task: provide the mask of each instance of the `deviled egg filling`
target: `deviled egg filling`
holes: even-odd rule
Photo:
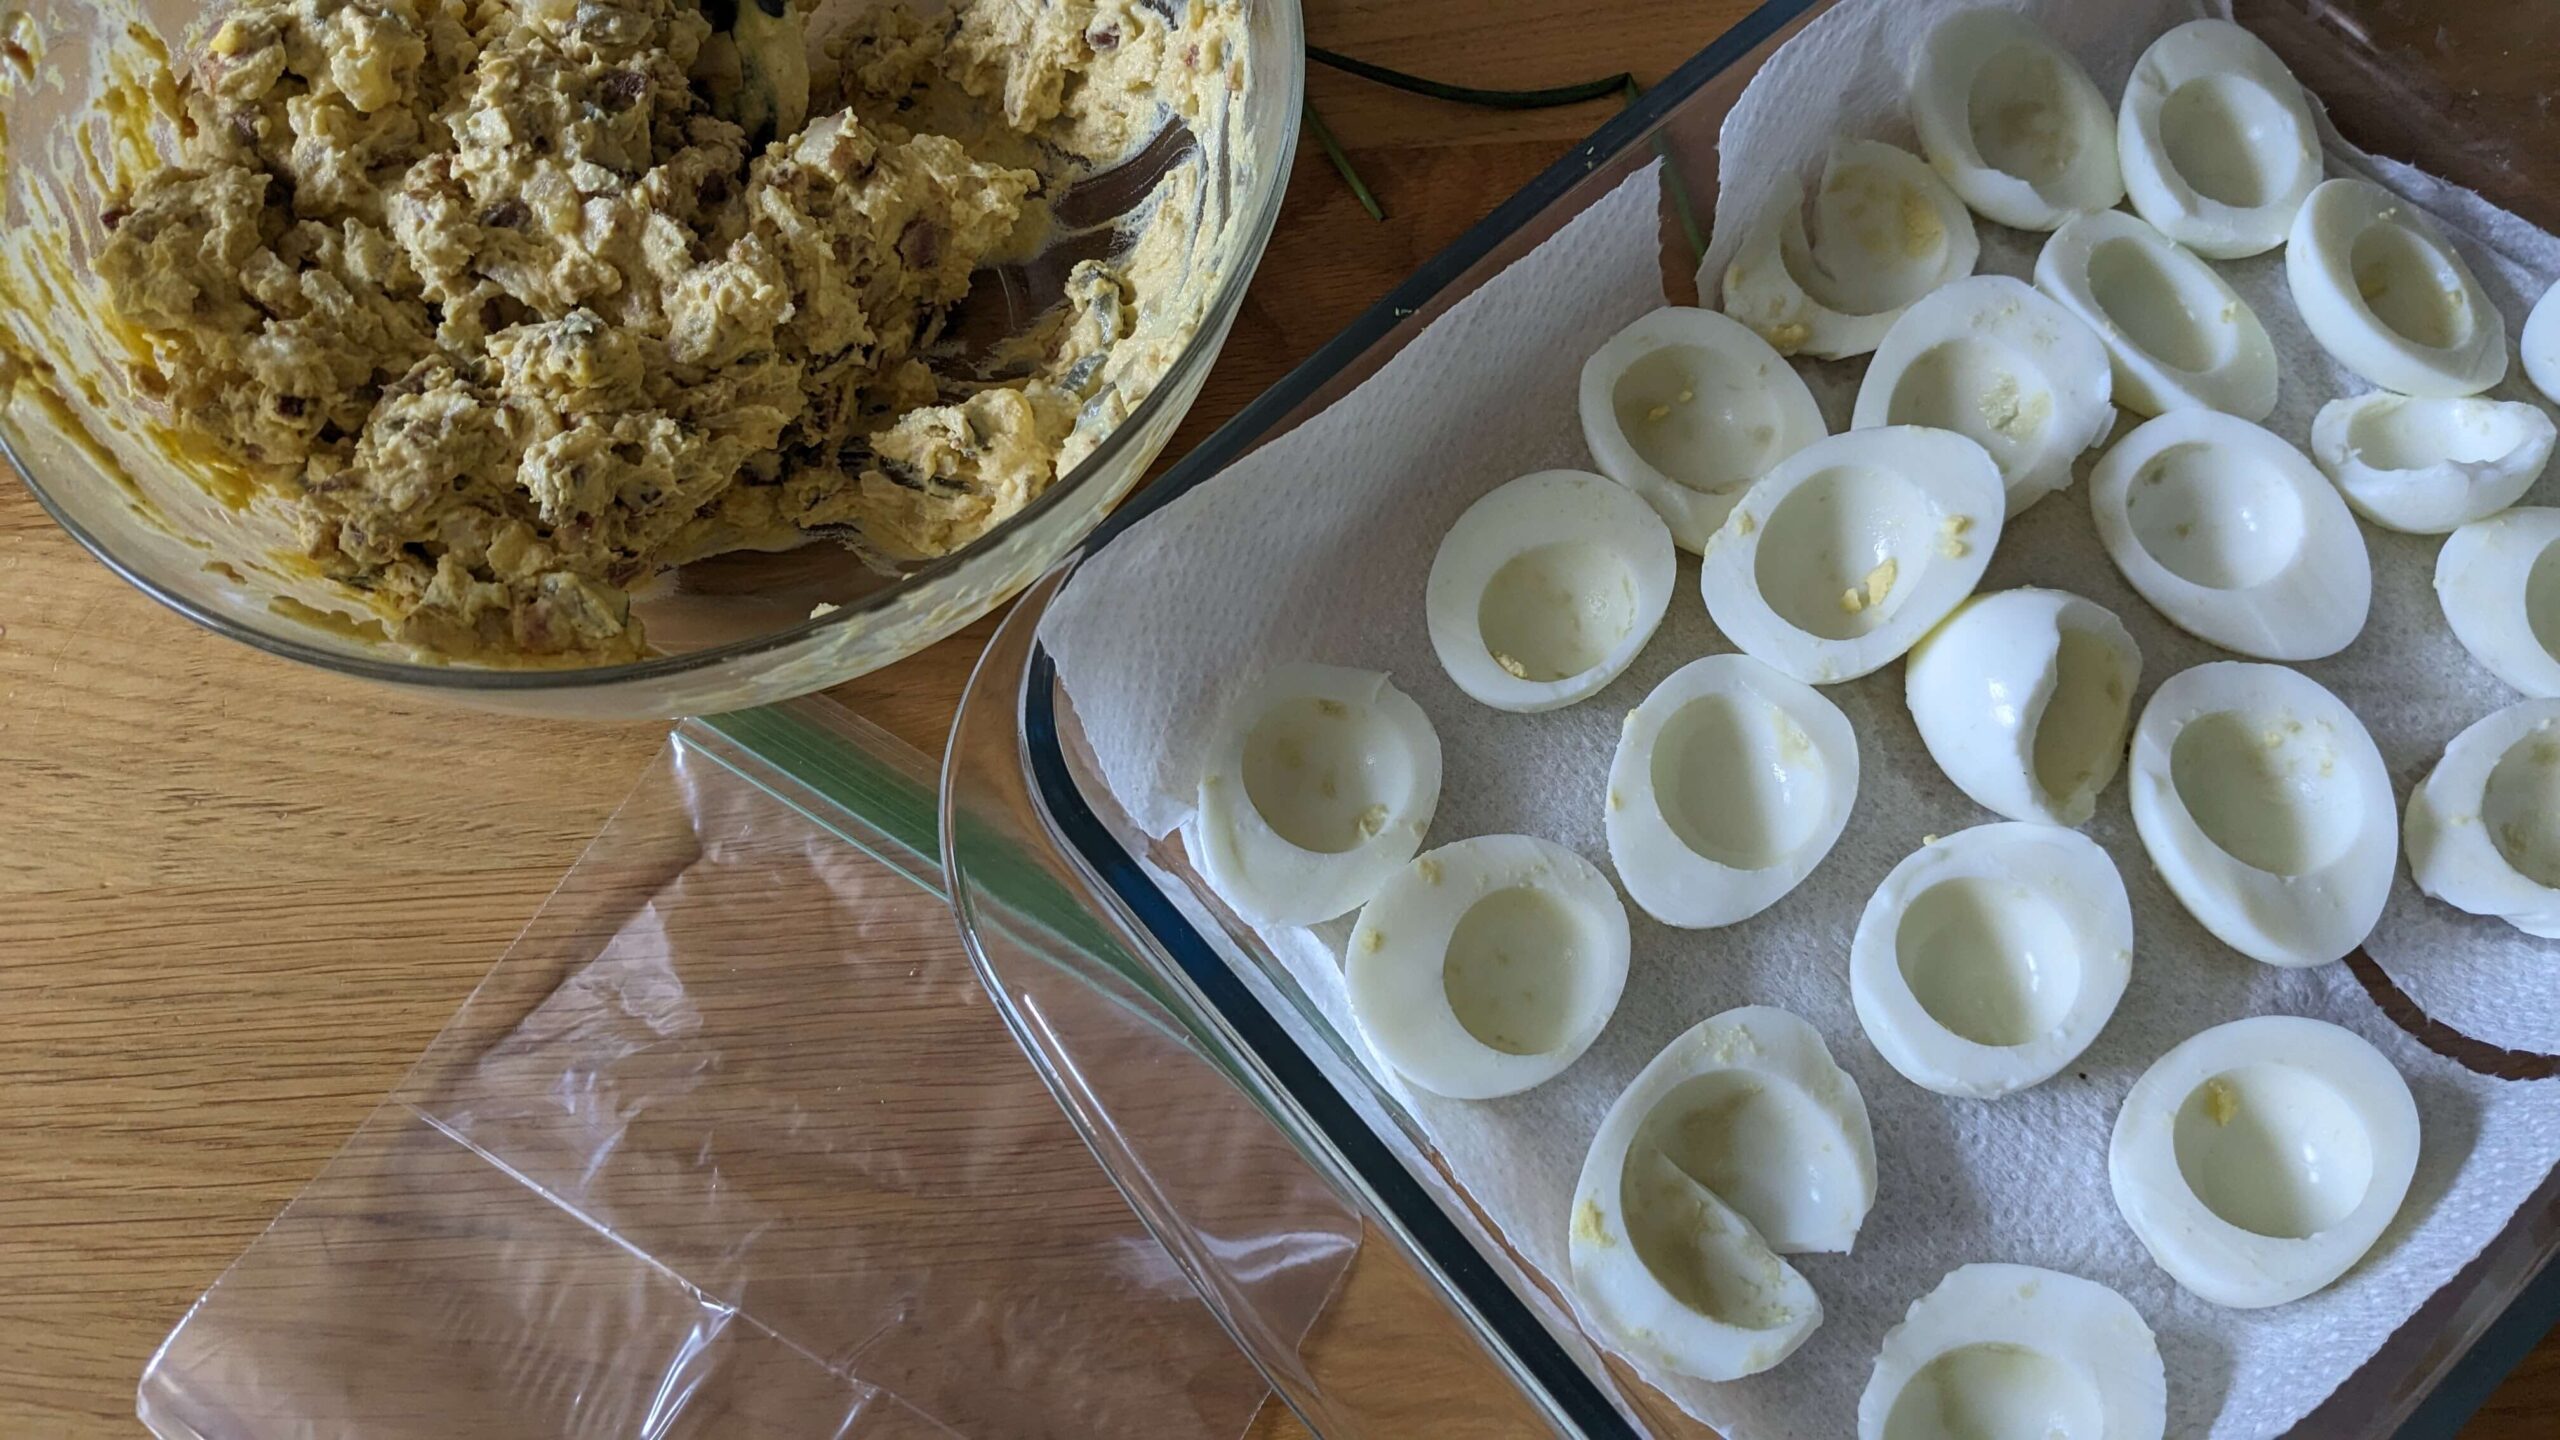
[[[2528,380],[2551,404],[2560,405],[2560,281],[2547,288],[2528,314],[2520,339],[2520,354]]]
[[[1540,838],[1500,834],[1461,840],[1418,857],[1386,883],[1362,911],[1347,947],[1346,980],[1353,1016],[1379,1056],[1409,1081],[1437,1094],[1464,1099],[1489,1099],[1522,1091],[1559,1074],[1591,1045],[1616,1007],[1628,971],[1630,940],[1626,912],[1604,874],[1572,851]]]
[[[2006,513],[2012,516],[2069,482],[2072,459],[2104,438],[2112,424],[2110,356],[2095,331],[2056,302],[2013,277],[1986,274],[1948,284],[1907,309],[1880,343],[1856,396],[1853,429],[1910,424],[1958,432],[1986,448],[1997,464],[2004,484]]]
[[[2384,389],[2417,396],[2456,397],[2485,391],[2505,376],[2508,359],[2505,323],[2449,240],[2411,203],[2368,181],[2339,177],[2316,186],[2296,215],[2285,253],[2287,278],[2299,313],[2316,340],[2339,362]]]
[[[1851,994],[1862,1028],[1889,1064],[1914,1083],[1942,1094],[1991,1099],[2042,1082],[2083,1051],[2109,1020],[2129,978],[2133,938],[2131,909],[2120,877],[2104,850],[2077,832],[2031,823],[2003,822],[1967,829],[1925,845],[1898,865],[1869,900],[1851,948]]]
[[[2113,111],[2080,64],[2031,23],[2010,11],[1986,7],[1956,10],[1935,25],[1918,50],[1909,85],[1910,110],[1924,152],[1935,169],[1975,213],[2024,230],[2051,231],[2075,214],[2108,209],[2123,197]]]
[[[1606,686],[1634,660],[1667,611],[1675,577],[1675,546],[1663,521],[1643,498],[1602,476],[1575,471],[1544,471],[1520,477],[1482,496],[1461,515],[1439,545],[1426,586],[1427,625],[1435,652],[1453,683],[1480,703],[1506,711],[1541,712],[1576,703]]]
[[[2166,1375],[2155,1337],[2132,1304],[2106,1286],[2060,1272],[2023,1265],[1976,1263],[1954,1269],[1887,1333],[1858,1408],[1858,1440],[2157,1440],[2166,1426]]]
[[[2275,53],[2243,27],[2223,19],[2199,19],[2173,28],[2155,40],[2136,63],[2123,95],[2116,132],[2123,183],[2136,211],[2165,236],[2205,257],[2224,259],[2258,254],[2284,243],[2295,215],[2324,172],[2318,137],[2301,87]]]
[[[1191,833],[1203,876],[1237,914],[1256,926],[1319,923],[1363,905],[1418,849],[1436,808],[1442,776],[1440,743],[1424,712],[1383,674],[1316,664],[1281,665],[1246,688],[1226,709],[1199,784]]]
[[[2560,698],[2519,702],[2476,722],[2451,741],[2433,772],[2411,793],[2404,835],[2413,877],[2422,892],[2472,914],[2496,917],[2540,938],[2560,939]]]
[[[1804,879],[1830,851],[1845,827],[1859,784],[1859,757],[1856,733],[1838,707],[1807,686],[1746,655],[1718,655],[1691,662],[1665,679],[1627,717],[1611,764],[1604,823],[1612,862],[1635,904],[1667,925],[1701,928],[1737,923],[1775,903]]]
[[[1825,435],[1826,425],[1804,380],[1759,333],[1728,316],[1696,308],[1666,307],[1638,319],[1594,354],[1581,371],[1579,407],[1585,440],[1600,470],[1653,505],[1681,549],[1700,551],[1744,491],[1779,461]]]
[[[2112,399],[2137,414],[2154,415],[2176,408],[2211,408],[2259,422],[2272,412],[2278,393],[2278,368],[2272,344],[2256,313],[2213,268],[2136,216],[2112,210],[2077,217],[2062,227],[2041,249],[2035,267],[2036,286],[2098,335],[2112,363]]]
[[[2213,1027],[2171,1049],[2136,1081],[2116,1119],[2109,1155],[2109,1176],[2120,1213],[2157,1264],[2184,1288],[2210,1302],[2238,1308],[2263,1308],[2300,1298],[2330,1284],[2368,1251],[2401,1206],[2418,1158],[2419,1118],[2406,1081],[2371,1043],[2336,1025],[2300,1017],[2267,1014]]]
[[[1720,629],[1745,653],[1798,680],[1826,685],[1869,673],[1903,654],[1972,592],[1988,562],[2007,511],[1998,468],[1984,448],[1959,433],[1916,426],[1889,426],[1828,437],[1786,459],[1746,494],[1708,548],[1700,570],[1705,602]]]
[[[1813,204],[1816,231],[1807,232],[1803,188],[1791,176],[1778,184],[1767,209],[1755,220],[1723,277],[1723,309],[1785,352],[1836,360],[1873,351],[1902,310],[1944,284],[1971,274],[1980,250],[1971,214],[1932,169],[1907,151],[1872,140],[1847,140],[1831,148]]]
[[[2135,428],[2099,459],[2090,476],[2091,507],[2101,541],[2128,583],[2171,622],[2200,638],[2256,658],[2295,661],[2333,655],[2361,634],[2370,607],[2373,571],[2362,536],[2341,497],[2306,457],[2279,437],[2242,419],[2210,410],[2173,410]]]
[[[1875,1149],[1863,1098],[1811,1025],[1783,1010],[1747,1006],[1708,1019],[1665,1046],[1611,1106],[1586,1156],[1571,1215],[1570,1250],[1575,1296],[1585,1315],[1610,1343],[1650,1365],[1696,1379],[1727,1380],[1766,1370],[1792,1353],[1821,1321],[1820,1300],[1781,1254],[1849,1251],[1875,1195]]]
[[[2483,667],[2528,698],[2560,698],[2560,508],[2530,507],[2509,510],[2458,528],[2440,549],[2434,582],[2442,611],[2457,640]]]
[[[2121,766],[2142,657],[2131,635],[2112,612],[2079,596],[2056,590],[2024,588],[1973,597],[1913,648],[1905,669],[1905,700],[1922,740],[1943,773],[1977,803],[2009,819],[2072,827],[2086,822]]]
[[[2534,486],[2554,448],[2555,424],[2541,408],[2526,402],[2463,398],[2416,398],[2377,391],[2330,401],[2317,414],[2311,432],[2311,453],[2357,514],[2383,527],[2408,533],[2441,534],[2510,507]]]
[[[2131,806],[2138,833],[2157,871],[2187,910],[2225,944],[2267,964],[2304,967],[2339,959],[2362,942],[2382,913],[2398,855],[2394,800],[2383,759],[2360,721],[2329,691],[2301,673],[2278,666],[2216,661],[2173,675],[2155,692],[2136,728],[2131,755]]]

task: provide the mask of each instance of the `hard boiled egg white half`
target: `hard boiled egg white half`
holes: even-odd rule
[[[2206,257],[2225,259],[2257,254],[2284,243],[2295,215],[2324,172],[2319,140],[2301,87],[2274,52],[2243,27],[2223,19],[2199,19],[2173,28],[2154,41],[2137,62],[2122,97],[2117,133],[2123,182],[2137,212],[2168,237]]]
[[[2528,379],[2541,394],[2555,405],[2560,405],[2560,282],[2556,282],[2543,293],[2529,313],[2520,340],[2521,356]]]
[[[1746,494],[1709,545],[1700,569],[1704,601],[1718,626],[1743,652],[1800,681],[1826,685],[1871,673],[1904,653],[1971,593],[1989,561],[2005,516],[1999,469],[1982,446],[1952,431],[1897,425],[1830,436],[1784,460]]]
[[[1452,682],[1479,702],[1504,711],[1543,712],[1575,703],[1601,690],[1633,661],[1665,615],[1675,581],[1676,557],[1671,534],[1649,503],[1606,477],[1575,471],[1545,471],[1520,477],[1487,493],[1466,510],[1441,541],[1426,584],[1427,627],[1436,654]]]
[[[1712,1017],[1672,1041],[1634,1079],[1607,1112],[1589,1150],[1575,1193],[1569,1247],[1574,1293],[1585,1318],[1612,1346],[1653,1367],[1702,1380],[1730,1380],[1767,1370],[1790,1355],[1821,1322],[1822,1308],[1810,1285],[1780,1255],[1849,1251],[1876,1194],[1876,1153],[1864,1100],[1811,1025],[1785,1010],[1747,1006]]]
[[[1853,412],[1853,429],[1905,425],[1937,427],[1961,433],[1984,447],[1998,463],[2010,516],[2069,483],[2073,458],[2105,438],[2114,421],[2109,352],[2087,325],[2045,295],[2011,276],[1984,275],[1948,284],[1906,310],[1881,342],[1860,385]]]
[[[1346,956],[1347,989],[1356,1021],[1381,1058],[1425,1090],[1455,1098],[1482,1099],[1516,1093],[1558,1075],[1589,1047],[1616,1008],[1629,966],[1630,932],[1624,908],[1604,874],[1575,853],[1540,838],[1499,834],[1462,840],[1422,855],[1392,878],[1360,914]]]
[[[1936,173],[1910,152],[1869,139],[1836,142],[1827,158],[1813,206],[1817,233],[1806,232],[1802,187],[1792,176],[1778,183],[1767,210],[1756,219],[1723,276],[1723,309],[1767,338],[1782,352],[1836,360],[1873,351],[1902,309],[1950,281],[1971,275],[1980,251],[1972,217]]]
[[[2411,795],[2404,834],[2414,879],[2424,893],[2473,914],[2498,917],[2531,935],[2560,940],[2560,698],[2519,702],[2482,719],[2451,740],[2437,766]]]
[[[2166,1371],[2152,1332],[2130,1303],[2108,1287],[2064,1273],[2024,1265],[1976,1263],[1954,1269],[1888,1333],[1859,1406],[1858,1440],[1952,1440],[1956,1437],[2033,1437],[2037,1440],[2159,1440],[2166,1430]]]
[[[2288,282],[2299,313],[2316,340],[2339,362],[2384,389],[2412,395],[2450,397],[2476,394],[2503,379],[2508,362],[2505,323],[2451,243],[2425,215],[2399,196],[2362,179],[2338,178],[2317,186],[2297,213],[2285,253]]]
[[[2138,217],[2112,210],[2077,217],[2057,231],[2040,251],[2035,268],[2036,286],[2098,334],[2112,361],[2113,401],[2138,414],[2153,415],[2175,408],[2211,408],[2259,422],[2274,410],[2278,389],[2278,367],[2272,344],[2257,314],[2215,270]]]
[[[2263,1014],[2207,1029],[2168,1051],[2135,1082],[2118,1114],[2109,1151],[2110,1181],[2119,1211],[2156,1263],[2186,1289],[2213,1304],[2260,1309],[2297,1299],[2332,1283],[2370,1249],[2401,1206],[2417,1163],[2419,1115],[2405,1080],[2373,1045],[2339,1026],[2303,1017]]]
[[[2138,832],[2154,866],[2188,912],[2226,944],[2269,965],[2306,967],[2339,959],[2364,941],[2382,912],[2397,860],[2396,808],[2384,761],[2360,721],[2329,691],[2301,673],[2279,666],[2217,661],[2173,675],[2153,694],[2135,731],[2131,759],[2131,808]]]
[[[1666,522],[1677,545],[1694,553],[1702,549],[1744,490],[1782,459],[1825,435],[1826,425],[1804,380],[1760,335],[1728,316],[1689,307],[1665,307],[1638,319],[1587,360],[1580,379],[1579,410],[1586,443],[1601,470],[1650,503]]]
[[[2125,194],[2119,171],[2114,113],[2078,62],[2031,23],[2005,9],[1984,7],[1956,10],[1934,26],[1917,53],[1909,87],[1910,110],[1924,153],[1957,194],[1979,214],[2022,230],[2051,231],[2075,214],[2112,208]]]
[[[1844,829],[1859,786],[1859,754],[1855,731],[1839,709],[1815,690],[1745,655],[1718,655],[1691,662],[1665,679],[1627,716],[1610,770],[1604,823],[1612,862],[1634,902],[1666,925],[1702,928],[1736,923],[1770,906],[1800,883],[1826,856]]]
[[[2532,507],[2509,510],[2459,528],[2440,549],[2434,584],[2445,619],[2464,649],[2498,678],[2530,698],[2560,698],[2560,508]]]
[[[2056,590],[2023,588],[1972,598],[1913,649],[1905,669],[1905,699],[1923,742],[1944,774],[1978,804],[2011,819],[2074,827],[2086,822],[2122,763],[2142,657],[2132,637],[2113,613],[2084,598]]]
[[[2311,433],[2312,454],[2356,512],[2379,526],[2408,533],[2441,534],[2510,507],[2530,489],[2544,470],[2554,448],[2555,424],[2542,409],[2529,403],[2476,398],[2415,398],[2377,391],[2330,401],[2317,413]]]
[[[1851,949],[1851,994],[1861,1025],[1879,1052],[1908,1080],[1939,1093],[1987,1100],[2038,1084],[2078,1056],[2106,1025],[2129,979],[2133,940],[2132,914],[2122,881],[2103,848],[2075,831],[2020,821],[1969,828],[1925,845],[1892,870],[1864,910]]]
[[[1422,710],[1381,673],[1316,664],[1281,665],[1247,687],[1224,712],[1199,785],[1193,832],[1203,876],[1235,912],[1257,927],[1319,923],[1361,906],[1416,853],[1435,813],[1442,778],[1440,741]]]
[[[2271,432],[2232,416],[2208,410],[2174,410],[2138,426],[2103,455],[2091,474],[2090,501],[2100,540],[2131,586],[2177,627],[2217,645],[2262,659],[2296,661],[2335,654],[2362,633],[2371,602],[2372,570],[2364,540],[2342,498],[2305,456]]]

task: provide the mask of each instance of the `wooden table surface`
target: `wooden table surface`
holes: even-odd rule
[[[257,655],[199,630],[127,588],[59,533],[16,484],[0,485],[0,1082],[0,1436],[132,1435],[135,1378],[160,1337],[374,1107],[498,956],[662,744],[664,726],[599,727],[493,718],[425,706]],[[1608,115],[1608,102],[1532,114],[1469,111],[1317,71],[1310,91],[1389,211],[1384,225],[1367,219],[1310,144],[1301,155],[1281,225],[1225,356],[1176,449],[1198,438]],[[1309,31],[1318,44],[1450,80],[1500,86],[1544,85],[1629,69],[1651,82],[1743,13],[1740,0],[1310,0]],[[837,692],[840,699],[926,751],[937,753],[985,626]],[[2483,1440],[2550,1436],[2560,1405],[2560,1343],[2546,1342],[2464,1433]],[[1391,1272],[1355,1280],[1421,1311],[1427,1300]],[[1454,1372],[1408,1380],[1418,1400],[1468,1382]],[[1303,1434],[1275,1408],[1257,1435]],[[1356,1356],[1361,1335],[1319,1336],[1319,1344]]]

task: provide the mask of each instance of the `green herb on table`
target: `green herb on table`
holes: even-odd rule
[[[1544,109],[1581,103],[1635,90],[1633,75],[1623,72],[1596,80],[1540,89],[1506,90],[1454,85],[1401,72],[1312,45],[1307,48],[1308,59],[1370,81],[1424,96],[1480,108],[1507,110]],[[1357,173],[1336,137],[1317,111],[1310,94],[1304,103],[1306,124],[1331,163],[1373,219],[1383,221],[1386,217],[1380,202]],[[1682,204],[1683,217],[1695,239],[1695,223],[1686,220],[1685,199]]]

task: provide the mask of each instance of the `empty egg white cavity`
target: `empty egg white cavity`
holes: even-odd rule
[[[2090,474],[2091,507],[2100,538],[2126,580],[2172,623],[2205,640],[2257,658],[2293,661],[2333,655],[2361,634],[2370,606],[2373,574],[2362,536],[2340,496],[2305,456],[2272,433],[2232,416],[2206,410],[2175,410],[2137,426],[2102,457]]]
[[[2413,877],[2424,893],[2472,914],[2497,917],[2537,937],[2560,939],[2560,700],[2544,699],[2511,705],[2473,724],[2450,742],[2435,769],[2411,794],[2404,836]]]
[[[1907,309],[1881,342],[1861,384],[1854,408],[1853,429],[1910,424],[1956,431],[1983,446],[1999,465],[2010,516],[2069,483],[2072,459],[2104,438],[2113,421],[2109,354],[2092,329],[2051,299],[2011,276],[1985,275],[1949,284]]]
[[[2297,214],[2286,248],[2286,272],[2297,309],[2314,338],[2339,362],[2384,389],[2419,396],[2454,397],[2479,393],[2503,379],[2508,361],[2504,319],[2488,299],[2467,265],[2435,224],[2408,202],[2367,181],[2341,177],[2316,186]]]
[[[2444,533],[2512,506],[2534,485],[2551,457],[2555,436],[2554,422],[2538,407],[2526,402],[2408,397],[2381,391],[2330,401],[2316,415],[2311,434],[2312,454],[2357,513],[2383,527],[2418,534]]]
[[[1927,159],[1970,208],[1988,218],[2020,229],[2050,231],[2075,214],[2112,208],[2125,194],[2118,166],[2114,113],[2080,65],[2032,24],[2007,10],[1980,8],[1955,11],[1937,24],[1920,47],[1908,90],[1912,117]]]
[[[1779,461],[1825,434],[1825,424],[1805,382],[1761,336],[1728,316],[1694,308],[1668,307],[1642,317],[1593,355],[1582,371],[1578,404],[1586,442],[1600,469],[1653,505],[1682,549],[1700,551],[1744,490]]]
[[[1426,587],[1427,623],[1435,651],[1449,678],[1471,697],[1496,709],[1536,713],[1572,704],[1602,689],[1634,660],[1666,612],[1675,576],[1675,548],[1663,522],[1642,498],[1603,477],[1575,471],[1546,471],[1521,477],[1487,493],[1458,518],[1438,548]]]
[[[2060,1272],[2013,1264],[1969,1264],[1951,1272],[1887,1334],[1859,1406],[1858,1440],[2159,1440],[2166,1430],[2166,1374],[2153,1334],[2133,1306],[2108,1287]]]
[[[2521,358],[2530,383],[2551,403],[2560,406],[2560,281],[2545,290],[2528,315],[2520,339]]]
[[[2123,184],[2137,212],[2168,237],[2202,255],[2220,259],[2258,254],[2283,243],[2302,204],[2323,175],[2317,134],[2300,86],[2273,51],[2243,28],[2226,20],[2201,19],[2171,29],[2154,42],[2137,62],[2123,94],[2117,130]]]
[[[2113,401],[2143,416],[2186,407],[2220,409],[2257,422],[2272,412],[2278,393],[2278,368],[2272,344],[2254,310],[2208,265],[2140,219],[2116,210],[2075,217],[2045,244],[2035,265],[2036,286],[2097,334],[2111,358]]]
[[[1905,672],[1905,700],[1925,746],[1944,773],[1975,802],[2010,819],[2074,827],[2091,817],[2099,794],[2120,769],[2141,662],[2139,648],[2114,614],[2081,597],[2054,590],[2021,589],[1974,597],[1912,650]]]
[[[2447,623],[2466,650],[2498,678],[2530,698],[2560,698],[2560,508],[2535,507],[2513,509],[2459,528],[2440,549],[2434,584]]]
[[[1806,230],[1803,187],[1790,176],[1777,185],[1766,210],[1756,219],[1723,276],[1723,309],[1761,334],[1783,353],[1837,359],[1872,352],[1903,309],[1949,281],[1971,274],[1980,252],[1972,217],[1936,173],[1909,152],[1871,140],[1837,142],[1830,151],[1813,205],[1816,230]]]

